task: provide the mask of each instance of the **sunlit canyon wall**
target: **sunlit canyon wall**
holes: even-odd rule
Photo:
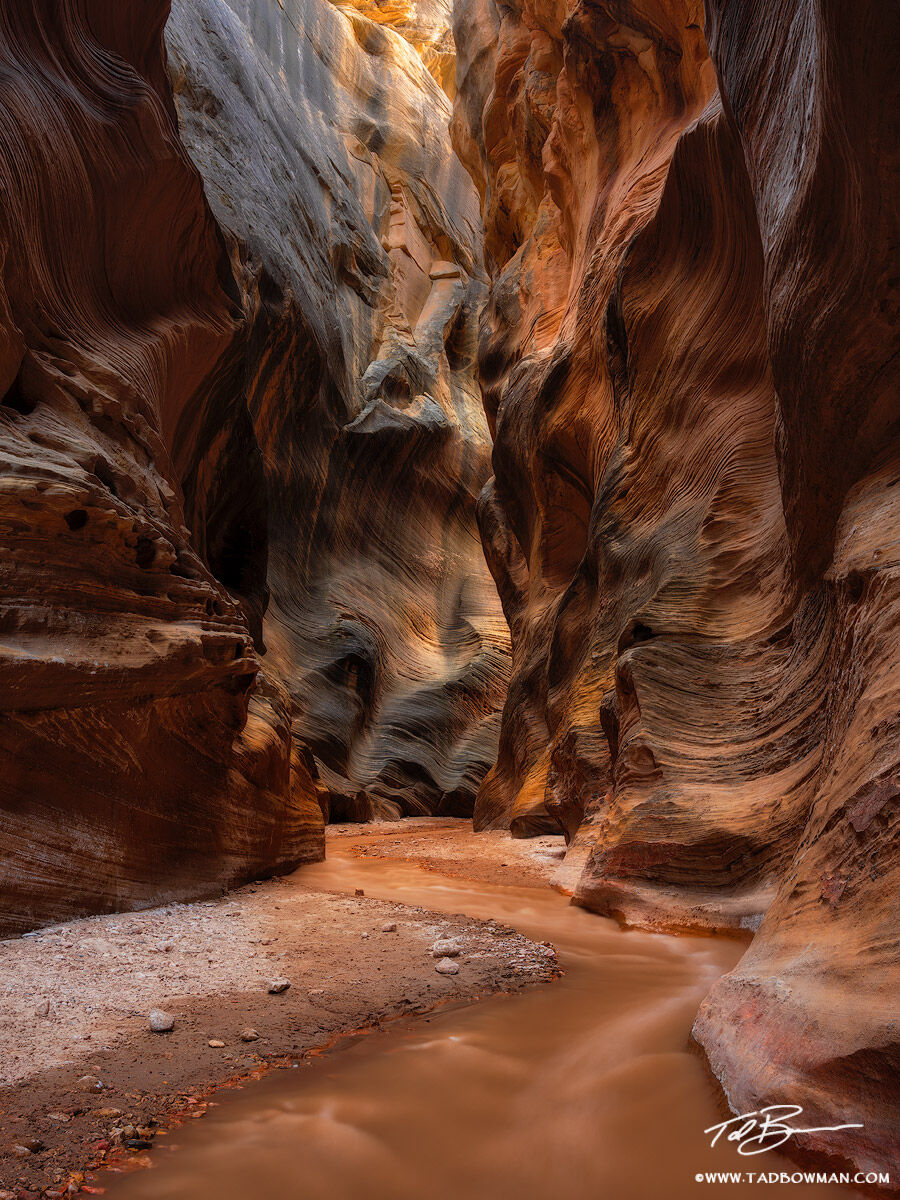
[[[171,16],[163,0],[132,6],[97,0],[0,2],[0,745],[0,932],[9,933],[73,914],[197,895],[322,856],[326,818],[471,810],[477,785],[493,759],[508,662],[508,634],[478,540],[473,503],[489,472],[489,436],[474,381],[475,317],[485,292],[477,193],[449,147],[453,58],[446,11],[392,13],[388,26],[324,1],[178,4]]]
[[[885,1170],[896,1158],[900,1120],[900,893],[900,434],[896,334],[896,11],[876,2],[777,0],[624,0],[605,3],[457,0],[456,147],[481,191],[491,289],[479,336],[479,372],[494,439],[493,476],[478,501],[482,536],[512,634],[513,666],[497,763],[479,789],[475,824],[522,834],[563,828],[571,846],[560,880],[586,908],[654,929],[758,931],[742,962],[707,997],[694,1029],[736,1112],[787,1099],[805,1106],[804,1126],[864,1122],[864,1130],[806,1135],[801,1146]]]

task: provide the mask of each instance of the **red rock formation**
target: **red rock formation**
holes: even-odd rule
[[[479,369],[494,437],[494,478],[480,498],[481,534],[512,632],[513,667],[497,763],[479,792],[475,822],[524,834],[562,825],[584,867],[575,901],[634,923],[673,928],[761,929],[745,959],[707,998],[696,1031],[736,1110],[789,1099],[805,1105],[812,1125],[864,1120],[866,1131],[808,1136],[802,1145],[886,1170],[897,1135],[898,1042],[889,1000],[898,990],[897,712],[900,417],[891,333],[897,297],[889,278],[896,189],[896,133],[885,13],[874,6],[710,3],[652,0],[550,8],[524,0],[490,13],[476,0],[456,9],[460,61],[454,139],[482,194],[492,285],[480,336]]]
[[[241,396],[211,412],[203,385],[227,354],[237,330],[228,265],[197,174],[179,143],[164,67],[162,36],[166,4],[145,5],[139,20],[119,5],[0,3],[0,169],[4,198],[0,230],[0,448],[0,521],[3,525],[0,753],[0,873],[4,932],[80,911],[144,904],[175,894],[196,894],[321,854],[321,826],[310,780],[288,791],[290,712],[281,686],[262,682],[241,600],[251,608],[262,574],[231,594],[216,576],[204,540],[228,538],[233,513],[212,513],[218,479],[233,478],[252,507],[260,495],[259,460],[240,444],[248,417]],[[191,496],[179,486],[188,445],[204,478]]]
[[[424,63],[450,87],[440,13],[394,14],[412,41],[319,0],[309,6],[179,4],[164,44],[165,0],[133,8],[100,0],[0,3],[0,456],[0,579],[0,931],[13,931],[72,914],[198,895],[323,854],[323,812],[471,811],[475,789],[493,757],[508,654],[505,624],[479,548],[473,501],[487,474],[489,438],[473,378],[475,313],[483,289],[477,195],[448,148],[449,102]],[[167,49],[185,135],[213,202],[179,136]]]
[[[762,242],[767,343],[778,400],[778,459],[796,602],[794,629],[813,610],[824,614],[818,627],[820,755],[800,842],[756,937],[738,968],[716,986],[702,1007],[695,1031],[737,1109],[790,1099],[804,1105],[809,1126],[861,1120],[865,1128],[850,1135],[825,1131],[804,1138],[805,1148],[848,1156],[865,1170],[900,1170],[900,1035],[897,1000],[900,989],[900,669],[900,410],[896,347],[898,308],[896,283],[898,102],[894,53],[900,28],[896,12],[874,2],[847,7],[829,0],[814,9],[790,0],[748,14],[742,6],[722,0],[710,5],[709,43],[745,158]]]

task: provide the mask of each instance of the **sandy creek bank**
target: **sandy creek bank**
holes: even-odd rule
[[[164,1143],[167,1125],[207,1114],[209,1089],[263,1072],[270,1063],[289,1065],[339,1035],[453,1001],[469,1001],[496,991],[515,992],[556,975],[554,952],[513,931],[499,937],[486,921],[427,910],[419,905],[340,894],[314,884],[303,867],[292,876],[249,885],[218,900],[79,920],[0,943],[0,1195],[33,1196],[103,1186],[92,1168],[112,1156],[145,1157],[145,1152],[114,1145],[129,1125],[145,1134],[128,1140]],[[549,843],[522,843],[503,836],[506,863],[519,863],[532,884],[544,883],[555,863]],[[399,840],[401,825],[331,827],[329,845],[363,848],[370,843]],[[474,836],[461,831],[465,821],[411,822],[407,831],[439,857],[441,839]],[[441,937],[457,938],[462,948],[458,975],[437,974],[430,946]],[[175,1030],[162,1036],[148,1031],[148,1013],[156,1007],[176,1016]],[[278,978],[290,979],[291,987],[281,995],[269,995],[268,984]],[[15,1146],[40,1141],[45,1148],[21,1157]],[[100,1092],[80,1082],[86,1075],[102,1083]],[[247,1028],[258,1032],[258,1041],[240,1040]]]

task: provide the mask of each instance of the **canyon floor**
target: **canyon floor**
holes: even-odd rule
[[[113,1200],[403,1200],[556,1200],[685,1198],[758,1194],[756,1185],[700,1186],[697,1171],[735,1170],[748,1165],[728,1144],[710,1148],[707,1128],[729,1115],[719,1089],[689,1037],[700,999],[745,950],[739,939],[664,935],[629,929],[572,905],[559,889],[562,838],[514,839],[506,832],[474,834],[466,821],[423,819],[329,829],[327,860],[209,901],[78,920],[0,945],[0,1200],[103,1193]],[[457,942],[456,973],[440,974],[433,947],[446,938]],[[853,1193],[827,1184],[790,1186],[791,1197],[850,1197]],[[151,1032],[148,1015],[157,1008],[175,1019],[170,1033]],[[774,1151],[753,1165],[772,1173],[794,1168]],[[269,987],[280,980],[291,985],[275,995]]]
[[[110,1160],[143,1161],[149,1145],[167,1137],[167,1126],[206,1115],[216,1088],[260,1075],[271,1065],[292,1066],[341,1035],[453,1002],[470,1001],[496,991],[512,992],[553,978],[557,972],[554,952],[505,926],[410,905],[316,888],[306,867],[291,876],[255,883],[211,901],[77,920],[0,944],[0,1196],[62,1195],[74,1188],[90,1193],[97,1167]],[[512,881],[519,873],[535,886],[548,881],[562,838],[516,843],[506,834],[475,835],[459,820],[330,827],[329,843],[357,854],[399,856],[448,871],[496,872]],[[431,946],[448,937],[460,944],[457,975],[438,974]],[[151,1033],[148,1014],[157,1008],[176,1018],[172,1032]],[[270,994],[269,985],[278,979],[291,981],[284,993]]]

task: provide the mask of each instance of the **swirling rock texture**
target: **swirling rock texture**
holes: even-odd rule
[[[171,18],[165,0],[125,6],[101,0],[0,0],[0,557],[0,928],[5,934],[74,914],[199,895],[323,855],[323,811],[465,811],[494,753],[509,641],[476,534],[473,500],[488,472],[488,435],[473,379],[475,309],[484,290],[477,194],[448,147],[450,68],[438,10],[429,18],[395,12],[399,32],[329,4],[181,4]]]
[[[246,396],[266,478],[270,603],[266,621],[267,664],[276,663],[293,701],[295,743],[311,765],[326,815],[335,820],[434,813],[470,815],[478,785],[494,759],[509,662],[509,635],[478,537],[474,502],[490,471],[490,438],[474,373],[478,313],[486,292],[478,196],[449,141],[451,75],[447,64],[448,14],[440,4],[336,7],[325,1],[176,0],[167,31],[182,136],[206,182],[210,203],[228,242],[244,308],[247,345],[218,386]],[[244,503],[238,486],[228,502]]]
[[[149,904],[174,894],[197,894],[320,854],[321,828],[311,779],[289,789],[290,707],[283,686],[262,676],[238,592],[230,593],[204,547],[196,497],[186,497],[180,484],[188,445],[210,477],[230,478],[247,497],[260,496],[260,459],[243,451],[249,413],[240,394],[213,412],[200,384],[217,370],[237,334],[240,312],[223,250],[196,172],[179,142],[163,54],[164,3],[142,5],[140,17],[119,5],[20,3],[0,3],[0,174],[4,199],[0,221],[0,499],[2,595],[0,663],[0,926],[5,933],[85,910]],[[224,512],[217,528],[227,538],[232,515]]]
[[[503,716],[499,757],[478,793],[475,825],[526,835],[562,826],[571,841],[565,878],[580,904],[635,924],[673,929],[759,930],[742,962],[707,997],[694,1029],[736,1112],[786,1100],[804,1105],[806,1126],[863,1122],[865,1129],[805,1135],[794,1146],[895,1171],[900,1115],[900,1053],[895,997],[900,989],[898,689],[900,685],[900,433],[895,334],[896,85],[890,62],[897,17],[876,3],[708,0],[628,0],[548,6],[537,0],[458,0],[455,145],[481,191],[491,288],[479,339],[479,374],[495,441],[492,478],[478,502],[482,536],[512,634],[513,672]]]

